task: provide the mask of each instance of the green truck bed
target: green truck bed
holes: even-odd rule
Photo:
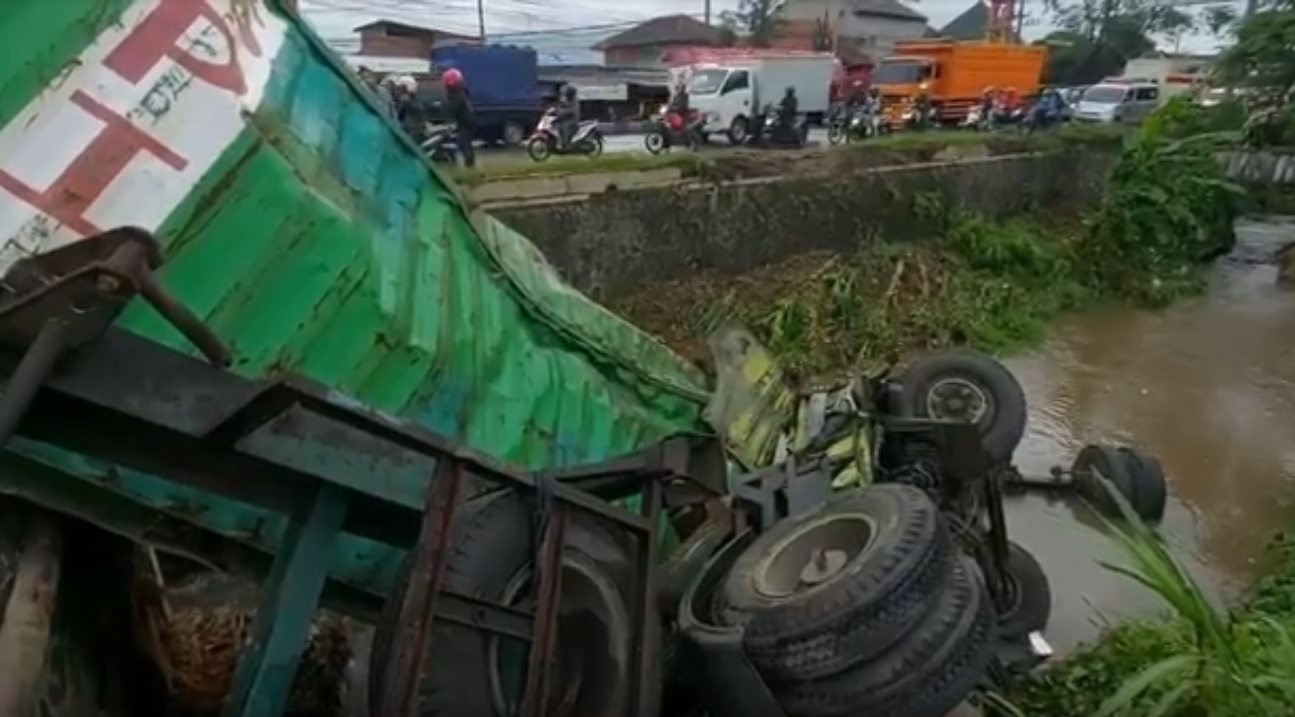
[[[696,427],[707,391],[697,370],[650,337],[569,288],[526,239],[466,203],[457,187],[425,162],[415,146],[380,114],[366,90],[304,22],[276,0],[61,0],[0,5],[0,40],[12,60],[0,66],[0,272],[18,259],[118,225],[137,225],[156,232],[166,247],[162,282],[232,347],[237,372],[256,378],[298,372],[387,412],[400,414],[515,465],[538,468],[597,461]],[[14,442],[14,449],[100,487],[273,553],[283,530],[283,519],[248,506],[30,442]],[[390,547],[348,536],[337,549],[333,577],[379,594],[389,586],[401,556]],[[184,341],[145,306],[130,306],[120,325],[159,342],[185,349]],[[427,476],[373,476],[396,482],[403,502],[422,505]]]

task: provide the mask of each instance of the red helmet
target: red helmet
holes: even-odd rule
[[[442,79],[446,87],[461,87],[464,83],[464,76],[458,69],[450,68],[443,73]]]

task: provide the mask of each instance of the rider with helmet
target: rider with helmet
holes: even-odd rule
[[[448,68],[441,77],[446,91],[446,109],[448,117],[456,126],[456,138],[466,167],[475,167],[475,156],[473,144],[475,125],[475,114],[468,94],[465,78],[461,71],[455,68]]]
[[[560,147],[566,149],[579,123],[579,105],[576,88],[570,84],[564,84],[560,90],[556,117],[558,129]]]
[[[788,137],[793,136],[798,112],[798,100],[793,86],[787,86],[783,97],[779,106],[779,122],[781,130],[787,133]]]

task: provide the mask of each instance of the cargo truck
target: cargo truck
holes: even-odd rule
[[[532,48],[501,45],[459,45],[434,48],[431,55],[431,73],[438,78],[446,69],[455,68],[464,74],[477,119],[476,139],[519,147],[537,123],[543,109],[543,94],[538,82],[538,61],[536,51]],[[443,90],[438,81],[433,92],[433,97],[439,97]]]
[[[943,123],[955,123],[964,120],[970,108],[979,102],[986,88],[1015,89],[1020,97],[1027,98],[1038,93],[1047,48],[1040,46],[987,42],[959,42],[947,40],[923,40],[897,43],[893,54],[879,62],[872,75],[873,85],[879,89],[889,111],[895,111],[914,98],[924,86],[934,108],[936,118]]]
[[[691,105],[705,117],[703,135],[724,134],[733,145],[741,145],[747,141],[767,105],[778,105],[788,87],[795,89],[800,114],[812,123],[820,123],[829,109],[832,83],[837,60],[829,53],[793,52],[753,52],[721,56],[714,60],[672,68],[673,73],[688,73]]]

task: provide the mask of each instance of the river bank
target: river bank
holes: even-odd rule
[[[1030,396],[1029,432],[1015,459],[1027,475],[1037,475],[1090,440],[1131,442],[1159,458],[1171,483],[1171,503],[1157,530],[1168,552],[1211,605],[1236,607],[1251,622],[1261,616],[1289,622],[1295,568],[1288,548],[1267,549],[1275,534],[1291,532],[1295,451],[1287,437],[1295,421],[1295,361],[1287,338],[1295,328],[1295,295],[1277,286],[1273,250],[1295,238],[1295,222],[1266,216],[1237,222],[1238,247],[1208,269],[1208,290],[1162,311],[1142,311],[1111,307],[1066,317],[1052,324],[1044,345],[1006,360]],[[1010,534],[1051,569],[1054,615],[1047,636],[1064,660],[1019,686],[1009,697],[1024,715],[1093,715],[1128,680],[1165,657],[1194,655],[1181,644],[1195,636],[1187,620],[1160,620],[1170,609],[1164,598],[1101,564],[1130,565],[1105,522],[1077,503],[1060,496],[1029,494],[1013,498],[1006,506]],[[1131,706],[1131,715],[1148,715],[1158,695]]]
[[[1117,306],[1160,307],[1206,288],[1205,263],[1232,245],[1230,227],[1236,212],[1230,185],[1221,179],[1225,168],[1208,149],[1184,150],[1146,137],[1122,155],[1100,204],[1082,215],[1032,213],[999,220],[935,201],[914,201],[915,218],[932,226],[929,241],[873,242],[853,252],[817,252],[735,277],[713,275],[662,284],[614,303],[621,312],[693,359],[705,360],[701,338],[710,327],[728,319],[746,322],[780,355],[804,375],[834,373],[864,361],[899,352],[967,344],[1001,352],[1035,345],[1059,316],[1069,312]],[[1135,622],[1113,629],[1097,646],[1026,682],[1008,698],[1015,707],[1006,715],[1091,715],[1142,670],[1164,658],[1179,658],[1195,633],[1178,622],[1164,626]],[[1295,608],[1290,551],[1282,551],[1256,602]],[[1097,555],[1073,544],[1053,548],[1096,569]],[[1168,691],[1162,687],[1129,704],[1146,715]],[[1082,619],[1083,597],[1067,594],[1071,604],[1062,619]],[[1235,335],[1218,345],[1237,346]],[[1058,591],[1074,583],[1059,581]]]
[[[1082,202],[1026,202],[1013,213],[1005,204],[998,216],[976,210],[976,204],[950,192],[916,192],[894,210],[904,214],[904,232],[897,237],[876,223],[872,232],[859,232],[845,250],[811,251],[826,240],[822,235],[788,240],[803,251],[789,260],[745,271],[742,265],[762,253],[754,244],[727,260],[726,271],[705,272],[671,282],[648,276],[651,286],[612,301],[614,308],[691,359],[704,360],[704,336],[721,322],[738,321],[753,326],[773,350],[799,371],[815,375],[900,351],[967,344],[999,352],[1038,341],[1047,322],[1063,312],[1119,301],[1158,306],[1202,287],[1199,261],[1226,251],[1232,240],[1230,225],[1235,210],[1219,165],[1208,150],[1178,147],[1144,138],[1121,155],[1094,207],[1084,208]],[[1081,194],[1072,181],[1070,200]]]

